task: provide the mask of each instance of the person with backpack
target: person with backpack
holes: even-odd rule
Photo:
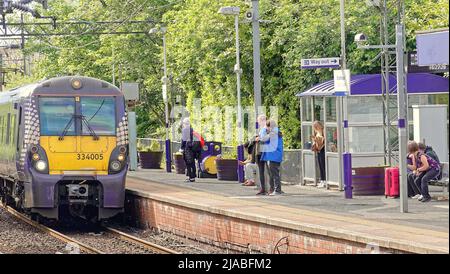
[[[421,192],[421,196],[418,200],[425,203],[431,200],[431,196],[429,195],[428,186],[429,181],[435,178],[439,175],[440,171],[440,166],[438,162],[426,154],[420,151],[417,143],[413,141],[408,144],[408,151],[411,156],[412,154],[413,164],[411,167],[415,176],[415,183]]]
[[[424,153],[430,157],[434,160],[439,164],[439,167],[441,164],[439,158],[437,154],[433,149],[431,146],[428,146],[421,142],[418,143],[419,151],[423,153]],[[442,172],[440,172],[436,178],[432,178],[435,179],[440,180],[442,177]]]
[[[201,135],[194,131],[190,124],[189,118],[184,118],[182,125],[182,135],[181,150],[183,153],[183,157],[186,164],[187,173],[187,177],[186,182],[195,182],[196,174],[196,160],[198,161],[204,144],[204,140]]]

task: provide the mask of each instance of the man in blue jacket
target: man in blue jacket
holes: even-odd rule
[[[263,138],[259,139],[262,144],[262,153],[261,160],[267,162],[269,167],[269,174],[270,178],[269,180],[270,188],[269,195],[272,196],[280,195],[283,193],[281,188],[280,166],[283,159],[283,140],[282,135],[275,121],[271,119],[272,120],[267,121],[266,128],[266,134]]]

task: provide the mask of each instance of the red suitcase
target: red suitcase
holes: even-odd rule
[[[399,168],[397,167],[394,167],[390,168],[386,168],[385,173],[385,195],[387,199],[388,195],[390,197],[399,197]]]

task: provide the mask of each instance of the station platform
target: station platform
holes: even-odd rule
[[[409,213],[399,213],[399,199],[387,199],[383,196],[356,196],[352,199],[345,199],[343,192],[315,188],[310,186],[290,185],[283,185],[284,194],[280,196],[257,196],[255,187],[243,187],[238,182],[220,181],[213,179],[197,179],[195,183],[184,183],[185,176],[158,170],[140,170],[129,172],[126,185],[128,194],[140,199],[128,208],[135,211],[134,215],[152,226],[213,242],[231,242],[239,246],[251,245],[262,252],[270,253],[279,248],[281,240],[289,241],[287,253],[368,253],[371,249],[381,253],[449,253],[449,200],[434,200],[428,203],[422,203],[416,200],[409,199]]]

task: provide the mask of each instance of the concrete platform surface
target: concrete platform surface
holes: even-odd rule
[[[399,213],[399,199],[387,199],[383,196],[354,196],[354,199],[344,199],[343,192],[296,185],[283,185],[284,194],[280,196],[255,196],[257,190],[253,187],[244,187],[236,182],[222,181],[215,179],[199,179],[194,183],[184,183],[185,176],[166,172],[162,170],[140,170],[128,173],[127,189],[134,194],[170,203],[215,213],[292,229],[296,229],[311,233],[364,243],[369,243],[410,252],[421,253],[449,253],[449,200],[424,203],[409,198],[409,213]]]

